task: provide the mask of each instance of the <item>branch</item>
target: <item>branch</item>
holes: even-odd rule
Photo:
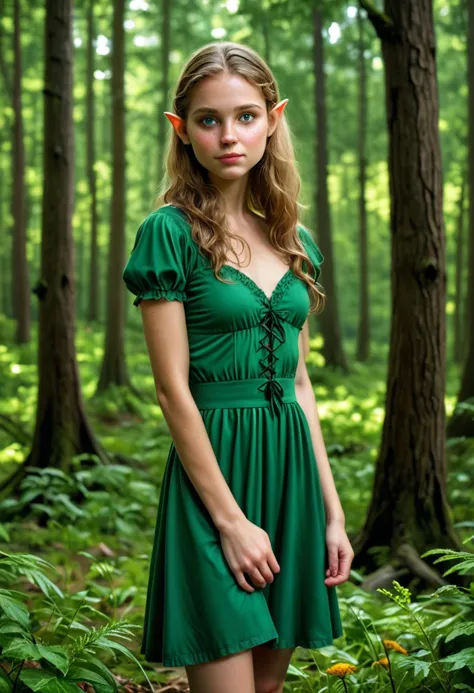
[[[372,23],[378,37],[383,41],[391,42],[397,39],[398,33],[391,18],[377,9],[370,0],[359,0],[360,7],[366,11],[369,19]]]

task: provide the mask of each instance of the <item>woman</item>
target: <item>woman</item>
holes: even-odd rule
[[[145,659],[169,666],[185,665],[192,693],[275,693],[281,690],[294,647],[318,648],[343,634],[335,586],[348,579],[353,553],[344,528],[344,517],[326,454],[312,387],[306,370],[304,342],[308,312],[317,309],[323,297],[316,283],[323,257],[308,231],[297,221],[299,182],[289,130],[283,115],[288,99],[280,101],[274,76],[259,55],[243,45],[225,42],[208,44],[191,56],[179,77],[172,112],[164,113],[173,127],[167,159],[168,184],[160,196],[158,209],[148,216],[139,229],[123,278],[140,310],[159,403],[173,439],[163,477],[149,581],[142,648]]]

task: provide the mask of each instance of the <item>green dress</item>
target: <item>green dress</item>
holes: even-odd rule
[[[298,337],[308,315],[310,300],[306,285],[289,268],[269,297],[245,274],[226,264],[219,275],[231,284],[216,280],[210,262],[191,237],[191,227],[183,210],[167,204],[149,215],[139,228],[132,252],[123,272],[124,283],[135,296],[134,305],[147,298],[184,301],[190,352],[189,387],[201,414],[219,465],[236,501],[249,520],[267,531],[280,569],[271,583],[250,593],[240,588],[225,558],[217,528],[186,473],[172,442],[163,476],[151,562],[141,652],[148,661],[176,667],[205,662],[265,643],[272,648],[302,647],[315,649],[330,644],[343,633],[335,586],[326,586],[327,550],[325,539],[326,518],[320,480],[308,422],[295,394],[294,380],[298,361]],[[307,230],[298,225],[298,233],[319,275],[323,256]]]

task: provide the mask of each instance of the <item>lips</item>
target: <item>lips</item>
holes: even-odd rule
[[[238,158],[242,158],[240,157],[244,155],[234,154],[227,154],[216,158],[221,159],[229,159],[233,158],[237,159]]]

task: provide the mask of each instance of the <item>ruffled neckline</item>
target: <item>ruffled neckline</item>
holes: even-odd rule
[[[295,276],[291,268],[288,269],[278,282],[273,291],[270,297],[265,293],[261,287],[257,285],[251,277],[232,265],[225,264],[220,268],[225,272],[235,277],[250,289],[253,293],[267,304],[274,303],[285,291],[287,287],[295,277]]]

